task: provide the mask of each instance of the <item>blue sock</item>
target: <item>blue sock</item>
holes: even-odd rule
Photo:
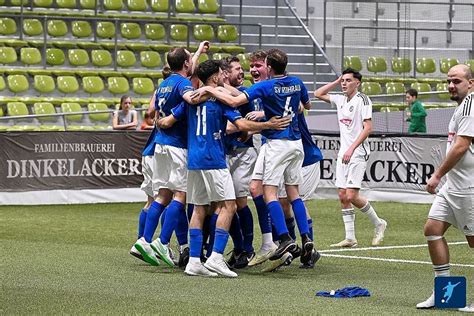
[[[216,228],[215,233],[215,240],[214,244],[213,251],[218,253],[222,255],[224,251],[227,243],[228,242],[229,234],[228,232],[221,228]]]
[[[288,229],[290,236],[293,240],[296,240],[295,227],[295,221],[294,217],[290,217],[292,218],[287,218],[285,219],[286,225]]]
[[[162,228],[163,228],[165,221],[167,212],[167,208],[165,208],[160,218],[161,229]]]
[[[284,234],[288,234],[288,230],[286,226],[285,219],[281,205],[278,201],[272,201],[266,205],[269,211],[272,222],[275,226],[276,231],[278,235],[279,236]]]
[[[242,252],[243,250],[243,239],[240,222],[238,214],[234,214],[228,234],[230,234],[231,237],[233,241],[234,247],[234,251],[238,254]]]
[[[166,216],[160,235],[160,239],[161,243],[165,245],[169,243],[172,235],[173,231],[175,231],[178,224],[179,217],[181,212],[184,211],[184,205],[180,202],[176,200],[172,200],[170,204],[167,207],[165,212]]]
[[[190,221],[193,213],[194,207],[194,205],[192,204],[187,204],[187,213],[188,221]]]
[[[209,225],[209,240],[207,246],[206,253],[206,257],[208,257],[211,255],[213,247],[215,240],[216,223],[217,221],[218,215],[214,213],[210,218]]]
[[[314,240],[313,229],[313,222],[311,218],[307,220],[309,231],[309,235],[311,240]]]
[[[200,258],[201,251],[203,239],[202,230],[200,229],[191,229],[189,230],[190,238],[190,257],[195,257]]]
[[[292,204],[293,212],[299,229],[300,235],[309,234],[308,223],[307,221],[306,210],[305,206],[303,202],[300,198],[299,198],[290,203]]]
[[[182,210],[179,215],[178,223],[175,232],[178,243],[180,246],[184,245],[188,243],[188,226],[189,228],[188,220],[186,212]]]
[[[152,239],[157,227],[159,219],[165,208],[165,206],[155,201],[149,207],[145,225],[143,236],[148,243],[151,243]]]
[[[252,245],[253,243],[253,217],[250,209],[247,205],[245,207],[237,211],[240,221],[243,238],[243,249],[247,252],[249,253],[254,251],[254,249]]]
[[[138,238],[139,240],[142,236],[143,237],[145,226],[147,215],[147,211],[144,209],[142,209],[139,215],[138,232]]]
[[[279,241],[279,235],[277,234],[275,226],[273,224],[271,225],[272,229],[271,234],[272,232],[272,238],[273,242]]]
[[[261,195],[254,198],[254,203],[256,207],[258,218],[259,224],[261,231],[262,234],[269,233],[272,231],[271,224],[270,216],[269,215],[269,211],[263,197],[263,195]]]

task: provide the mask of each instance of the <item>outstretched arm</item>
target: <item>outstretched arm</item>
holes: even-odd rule
[[[241,118],[233,122],[236,127],[241,131],[259,131],[267,129],[278,130],[284,130],[290,125],[291,121],[291,117],[273,117],[269,120],[265,122],[256,122]]]

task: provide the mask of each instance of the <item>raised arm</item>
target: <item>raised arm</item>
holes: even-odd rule
[[[328,103],[330,103],[330,99],[329,92],[335,89],[340,84],[342,77],[341,75],[338,79],[319,88],[313,93],[315,97]]]

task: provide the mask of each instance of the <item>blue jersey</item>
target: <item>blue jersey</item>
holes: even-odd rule
[[[172,114],[172,109],[183,101],[183,95],[188,92],[193,90],[192,84],[190,80],[178,74],[172,74],[160,84],[159,88],[157,89],[155,101],[155,110],[159,112],[161,117],[167,116]],[[159,129],[155,138],[155,143],[182,148],[187,148],[187,135],[186,131],[187,127],[186,119],[183,119],[174,124],[170,129]]]
[[[154,155],[155,145],[155,138],[157,130],[157,129],[158,128],[154,127],[150,135],[144,148],[142,152],[142,156],[152,156]]]
[[[319,148],[315,143],[312,138],[311,134],[307,126],[306,119],[305,121],[304,113],[299,113],[298,116],[299,127],[300,129],[304,153],[303,167],[311,165],[318,162],[322,160],[323,158],[322,154]]]
[[[292,122],[284,131],[274,130],[264,130],[261,134],[270,139],[283,139],[296,140],[301,139],[301,134],[299,130],[297,114],[300,102],[306,104],[309,100],[308,92],[302,81],[296,77],[284,76],[260,82],[255,84],[244,92],[249,100],[259,98],[262,100],[264,113],[267,119],[276,116],[292,116]]]
[[[194,170],[227,169],[225,154],[224,142],[223,138],[228,120],[232,122],[242,117],[237,109],[232,108],[217,101],[212,98],[207,101],[196,105],[188,105],[188,170]]]
[[[236,139],[242,134],[238,133],[233,133],[225,136],[225,140],[226,152],[228,152],[236,148],[244,148],[253,147],[253,140],[251,136],[246,142],[241,142]],[[255,102],[249,102],[247,103],[242,105],[238,107],[238,109],[242,117],[244,117],[249,113],[255,110],[254,106]],[[242,86],[237,89],[242,92],[246,90],[246,89],[247,88]]]

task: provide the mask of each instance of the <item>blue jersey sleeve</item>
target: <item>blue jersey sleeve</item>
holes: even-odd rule
[[[241,114],[238,110],[238,109],[233,108],[226,105],[222,105],[223,107],[223,113],[226,118],[231,122],[234,122],[239,119],[242,118]]]
[[[253,100],[259,98],[264,98],[267,96],[268,92],[272,90],[271,82],[267,81],[263,81],[255,84],[243,92],[247,97],[248,101]]]
[[[301,88],[301,101],[303,104],[303,105],[309,102],[309,97],[307,89],[302,81],[300,82]]]
[[[175,119],[179,121],[185,119],[187,115],[186,110],[187,104],[186,102],[182,102],[173,108],[171,110],[172,115],[176,118]]]
[[[188,92],[191,91],[195,90],[194,89],[190,80],[188,79],[184,79],[180,81],[178,85],[177,90],[181,96],[182,96]]]

